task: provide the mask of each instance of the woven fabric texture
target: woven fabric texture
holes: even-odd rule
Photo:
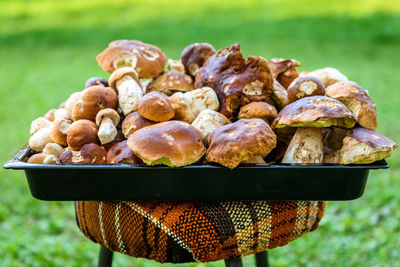
[[[134,202],[75,202],[77,223],[80,229],[86,237],[112,250],[135,257],[149,258],[162,263],[167,262],[179,263],[186,262],[205,262],[236,258],[284,245],[317,228],[319,222],[323,215],[325,202],[309,201],[156,201]]]

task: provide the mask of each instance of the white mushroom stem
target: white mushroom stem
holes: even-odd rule
[[[106,144],[112,142],[115,138],[117,134],[117,130],[114,124],[112,119],[108,117],[104,117],[101,121],[98,132],[98,136],[100,140],[101,144]]]
[[[41,152],[45,147],[48,143],[50,143],[54,142],[50,136],[51,129],[49,128],[41,128],[30,137],[29,141],[29,145],[31,149],[37,152]]]
[[[50,128],[52,124],[53,123],[43,117],[40,117],[31,122],[30,131],[31,135],[35,134],[38,131],[43,128]]]
[[[203,140],[204,144],[208,145],[208,137],[211,132],[220,127],[229,123],[230,123],[230,120],[228,119],[222,114],[218,112],[208,109],[206,109],[201,112],[200,113],[194,121],[193,120],[192,126],[199,130],[203,135]]]
[[[281,163],[314,163],[318,164],[323,162],[324,149],[323,142],[322,128],[298,128],[295,134],[291,140],[284,156]]]
[[[128,115],[128,114],[137,110],[138,108],[138,104],[140,100],[143,96],[143,91],[141,87],[133,77],[126,75],[116,82],[116,85],[118,92],[119,105],[123,111],[124,115]]]
[[[59,158],[62,153],[63,153],[64,149],[64,148],[56,143],[47,143],[42,152],[43,154],[52,155],[53,155]]]
[[[60,164],[60,160],[59,157],[58,157],[54,155],[47,155],[44,160],[43,163],[44,164]]]

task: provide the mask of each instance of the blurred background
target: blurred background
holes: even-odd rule
[[[377,131],[400,143],[400,99],[399,95],[400,75],[399,53],[400,49],[400,1],[359,0],[323,1],[300,0],[248,1],[225,1],[205,0],[201,1],[153,0],[84,1],[80,0],[60,1],[29,1],[1,0],[0,8],[0,163],[4,164],[28,139],[30,122],[63,102],[73,92],[82,90],[87,79],[92,76],[110,76],[99,68],[94,58],[114,39],[136,39],[159,46],[171,58],[178,59],[183,48],[194,42],[209,42],[217,49],[239,42],[245,56],[256,55],[268,58],[277,57],[294,58],[304,63],[299,71],[312,70],[328,66],[337,68],[369,91],[377,106],[379,125]],[[325,215],[319,229],[283,247],[270,251],[270,266],[400,266],[400,148],[388,161],[392,167],[388,170],[371,172],[364,196],[356,201],[327,203]],[[73,204],[66,202],[42,202],[31,197],[23,172],[0,169],[0,266],[96,266],[98,246],[85,238],[79,231],[75,223]],[[159,266],[155,262],[132,258],[119,254],[114,257],[114,266]],[[225,266],[222,260],[205,266]],[[254,264],[253,257],[245,257],[245,264]]]

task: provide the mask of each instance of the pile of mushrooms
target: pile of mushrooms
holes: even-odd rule
[[[193,164],[205,164],[216,163],[232,169],[242,164],[367,164],[389,157],[398,146],[393,141],[375,131],[377,127],[377,116],[375,104],[366,90],[333,67],[299,73],[300,62],[294,59],[273,58],[269,60],[259,57],[243,57],[239,43],[216,51],[209,43],[195,43],[184,48],[179,60],[168,59],[162,50],[155,46],[134,40],[116,40],[96,57],[99,67],[110,74],[109,78],[93,77],[88,79],[83,90],[71,94],[69,98],[56,109],[51,110],[31,123],[29,145],[32,153],[27,163],[38,164],[120,164],[163,165],[178,167]]]

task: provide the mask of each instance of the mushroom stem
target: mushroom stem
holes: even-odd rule
[[[143,96],[143,91],[141,87],[137,82],[137,81],[130,76],[126,75],[117,81],[116,85],[118,93],[119,104],[125,116],[126,115],[137,110],[139,101]]]
[[[98,132],[98,136],[101,143],[102,144],[106,144],[112,142],[115,138],[117,134],[117,130],[114,124],[112,119],[108,117],[104,117],[101,121]]]
[[[323,156],[324,152],[323,141],[322,128],[298,128],[295,134],[291,140],[284,156],[281,163],[323,163]]]

